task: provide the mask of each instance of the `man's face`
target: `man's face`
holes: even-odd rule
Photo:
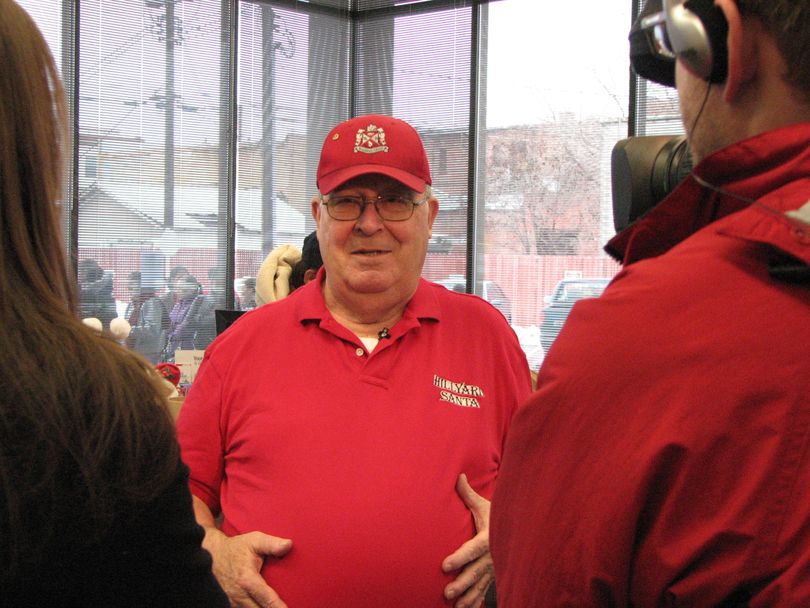
[[[326,289],[351,294],[382,294],[395,295],[405,301],[411,297],[416,288],[422,268],[438,207],[435,198],[415,207],[413,215],[405,221],[383,221],[372,204],[365,206],[360,217],[355,220],[337,220],[329,216],[326,208],[316,197],[311,206],[318,230],[318,237],[326,273]],[[326,199],[340,195],[361,196],[371,200],[382,194],[404,194],[419,202],[424,199],[424,193],[415,193],[396,180],[377,174],[369,174],[351,180],[338,187]]]
[[[184,299],[196,294],[197,293],[198,285],[192,280],[184,279],[180,279],[176,284],[175,292],[179,298]]]

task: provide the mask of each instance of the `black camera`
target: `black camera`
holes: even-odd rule
[[[617,232],[621,231],[653,207],[667,195],[691,172],[693,164],[685,136],[651,136],[633,137],[621,140],[615,144],[611,157],[612,195],[614,226]]]

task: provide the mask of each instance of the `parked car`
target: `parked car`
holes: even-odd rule
[[[582,278],[580,279],[565,279],[559,282],[551,295],[545,297],[546,306],[542,312],[542,319],[540,327],[540,341],[543,348],[546,353],[556,338],[565,322],[574,304],[580,299],[599,297],[611,279],[605,278]]]
[[[454,245],[453,239],[446,235],[433,233],[429,241],[428,248],[428,252],[433,253],[449,253]]]
[[[482,283],[483,292],[481,296],[501,312],[510,324],[512,320],[512,315],[511,302],[497,282],[485,279]],[[435,282],[451,290],[464,293],[466,289],[466,278],[462,275],[451,275]]]

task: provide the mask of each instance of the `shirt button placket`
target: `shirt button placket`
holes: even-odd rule
[[[791,232],[793,239],[799,243],[804,246],[810,245],[810,233],[807,229],[797,226],[792,228]]]

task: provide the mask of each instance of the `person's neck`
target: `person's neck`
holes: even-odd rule
[[[801,103],[798,98],[798,93],[788,87],[772,87],[778,89],[778,93],[770,93],[762,95],[750,104],[750,112],[746,114],[747,118],[740,127],[744,136],[739,139],[749,138],[781,128],[810,121],[810,107]]]
[[[695,164],[719,150],[743,141],[771,131],[792,125],[810,121],[810,108],[799,101],[797,93],[782,83],[769,80],[764,84],[760,82],[748,86],[746,93],[732,105],[723,103],[716,103],[719,99],[719,94],[712,99],[715,103],[711,112],[711,120],[705,115],[699,118],[692,131],[692,153]],[[704,129],[711,129],[711,135],[707,138]]]
[[[327,309],[335,320],[359,337],[377,337],[384,328],[391,328],[401,319],[410,297],[404,299],[387,293],[372,293],[368,294],[360,293],[337,294],[324,283],[324,296]]]
[[[787,71],[787,66],[776,43],[770,35],[765,34],[760,37],[757,45],[760,65],[755,77],[743,85],[733,108],[737,114],[743,117],[738,130],[742,135],[741,139],[799,123],[810,121],[810,105],[806,96],[785,81],[784,75]]]

